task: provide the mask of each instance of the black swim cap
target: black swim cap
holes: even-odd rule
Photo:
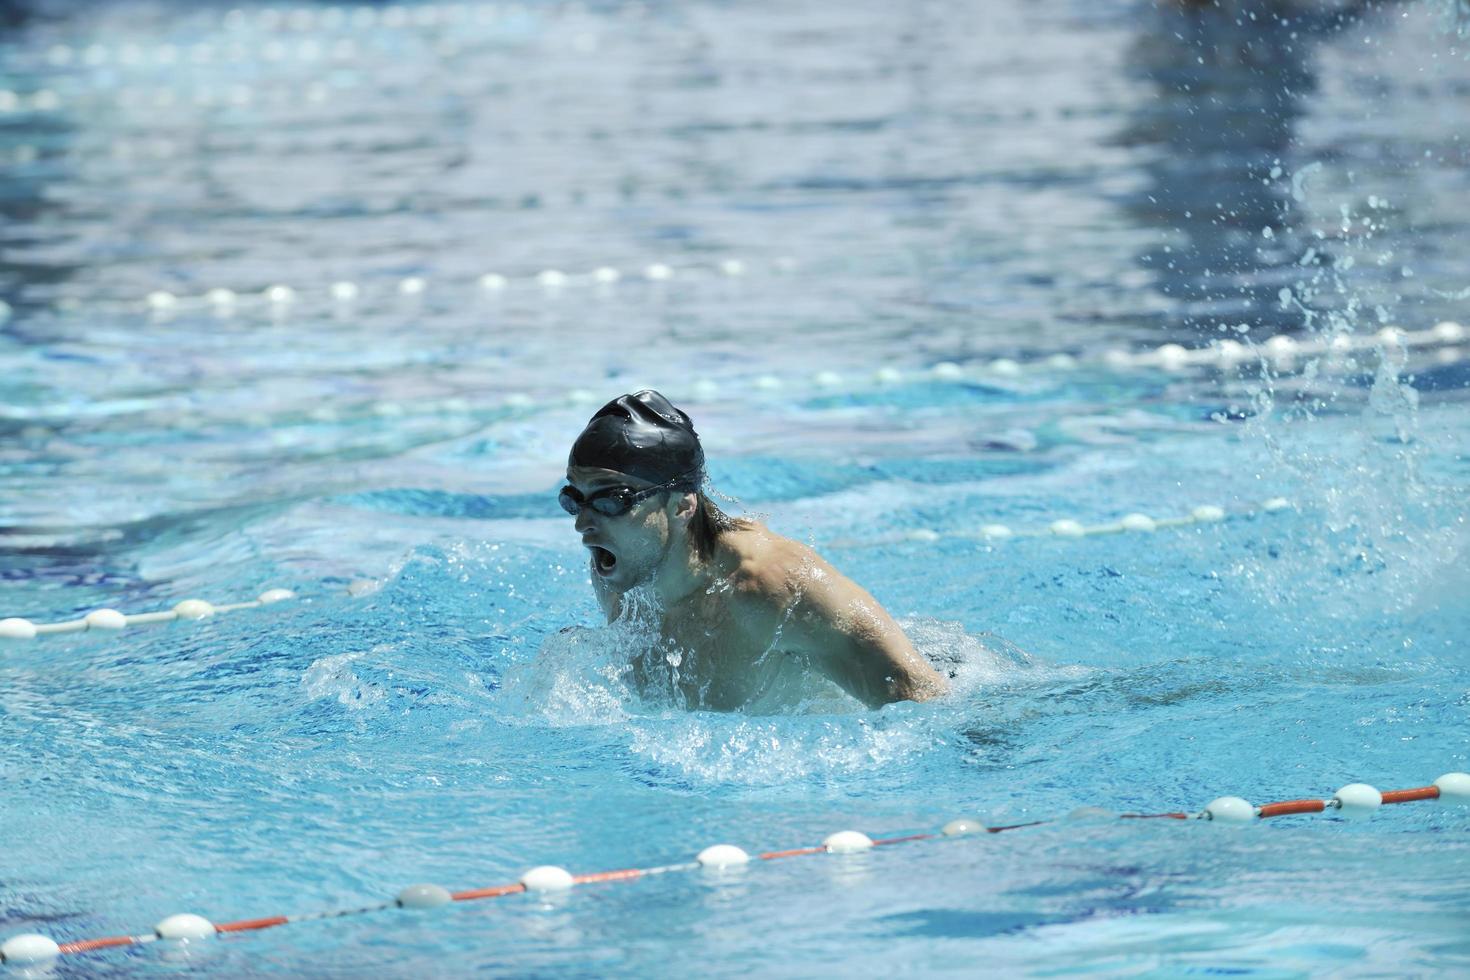
[[[691,420],[657,391],[643,390],[611,400],[594,414],[570,451],[567,465],[603,468],[630,475],[654,484],[675,483],[675,489],[698,490],[703,476],[704,454]]]

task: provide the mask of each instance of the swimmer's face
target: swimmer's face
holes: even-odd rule
[[[670,551],[674,530],[678,523],[676,511],[681,494],[658,493],[637,502],[626,512],[613,516],[601,513],[593,506],[582,506],[576,516],[575,526],[590,554],[590,568],[595,580],[619,592],[651,580]],[[616,471],[589,467],[570,467],[567,472],[568,485],[585,500],[601,492],[621,488],[635,491],[651,488],[654,484]]]

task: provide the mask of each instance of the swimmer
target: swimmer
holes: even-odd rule
[[[569,452],[567,482],[558,495],[590,555],[591,583],[610,624],[642,602],[651,612],[663,657],[676,666],[675,681],[690,707],[734,711],[761,697],[774,665],[794,661],[825,676],[870,708],[901,700],[923,701],[945,693],[946,683],[915,649],[888,613],[872,597],[809,548],[774,533],[753,520],[729,518],[703,492],[705,458],[689,417],[656,391],[646,390],[613,399],[593,415]],[[646,657],[634,659],[634,682],[648,684],[653,668]]]

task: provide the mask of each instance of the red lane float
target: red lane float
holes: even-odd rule
[[[297,922],[370,913],[391,908],[429,909],[454,902],[503,897],[520,893],[558,892],[578,885],[632,881],[658,874],[704,868],[717,871],[747,864],[752,857],[735,845],[719,844],[703,849],[695,861],[647,868],[628,868],[574,875],[557,866],[540,866],[527,871],[518,882],[452,892],[433,884],[412,885],[402,890],[393,901],[350,909],[247,919],[216,925],[197,915],[179,914],[163,919],[150,934],[82,939],[59,944],[42,934],[15,935],[0,944],[0,961],[20,965],[46,962],[57,957],[166,940],[198,941],[213,935],[259,931]],[[1240,824],[1258,818],[1333,811],[1350,820],[1368,816],[1382,804],[1437,800],[1461,804],[1470,803],[1470,773],[1448,773],[1428,786],[1384,792],[1358,782],[1343,787],[1330,799],[1295,799],[1255,806],[1238,797],[1219,797],[1198,813],[1113,814],[1092,807],[1074,811],[1074,817],[1119,817],[1125,819],[1196,819]],[[990,827],[967,817],[949,821],[939,833],[921,833],[874,839],[852,829],[829,835],[821,845],[760,852],[755,857],[764,862],[820,854],[851,854],[882,846],[931,841],[983,832],[996,833],[1056,822],[1049,820]]]
[[[819,846],[817,847],[806,847],[760,853],[758,859],[768,861],[791,857],[824,853],[826,848]]]
[[[138,938],[127,936],[116,936],[77,941],[61,944],[58,948],[61,953],[66,954],[83,952],[125,946],[133,945],[139,942]]]
[[[243,920],[217,925],[216,930],[221,933],[255,931],[287,924],[291,921],[289,917],[283,916],[274,916],[262,918]]]
[[[1258,810],[1258,816],[1265,818],[1274,816],[1306,813],[1323,812],[1328,806],[1327,801],[1311,799],[1303,799],[1262,805]]]
[[[525,886],[519,883],[509,885],[495,886],[468,890],[452,893],[452,900],[457,901],[465,901],[497,897],[522,892],[526,890]]]

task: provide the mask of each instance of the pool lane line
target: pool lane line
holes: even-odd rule
[[[513,884],[471,889],[451,893],[451,900],[456,901],[469,901],[496,897],[523,892],[527,889],[520,883]]]
[[[1259,817],[1266,818],[1275,816],[1314,813],[1324,812],[1327,808],[1326,801],[1318,799],[1302,799],[1262,805],[1256,810]]]
[[[1325,355],[1327,367],[1346,365],[1348,354],[1377,349],[1383,356],[1436,346],[1439,364],[1452,364],[1470,360],[1470,349],[1459,345],[1470,338],[1470,330],[1455,321],[1444,321],[1424,330],[1406,331],[1390,326],[1370,335],[1339,334],[1298,339],[1281,334],[1250,346],[1230,339],[1193,349],[1170,343],[1142,352],[1114,348],[1097,357],[1038,353],[1023,361],[1007,358],[961,363],[947,361],[904,370],[889,366],[846,374],[826,369],[809,376],[757,375],[717,382],[705,377],[668,389],[679,400],[697,405],[715,403],[733,391],[744,401],[754,396],[776,398],[869,393],[904,384],[990,385],[1021,376],[1035,368],[1056,372],[1087,368],[1114,370],[1157,369],[1174,372],[1198,368],[1227,370],[1252,361],[1278,373],[1295,369],[1311,358]],[[91,413],[115,417],[165,412],[170,428],[242,423],[283,437],[285,429],[387,418],[438,419],[471,427],[445,434],[441,438],[460,438],[499,423],[524,420],[545,413],[597,405],[604,399],[584,387],[546,393],[510,392],[492,401],[476,402],[459,395],[404,403],[389,399],[358,402],[339,408],[328,403],[275,418],[262,414],[242,418],[187,414],[190,408],[174,397],[121,399],[90,406]],[[0,406],[0,419],[21,423],[67,421],[77,417],[77,406],[58,403],[50,405]],[[279,314],[296,301],[296,290],[281,285],[261,293]],[[158,316],[187,306],[180,298],[162,292],[153,298]],[[233,311],[237,293],[216,289],[204,295],[218,306],[221,295],[230,301],[221,309]],[[332,290],[353,299],[337,301],[353,303],[360,292],[354,283],[335,283]],[[625,379],[626,391],[652,386]],[[507,278],[493,274],[484,278],[506,284]],[[9,310],[0,303],[0,323],[6,319]],[[605,267],[587,275],[616,273]]]
[[[1123,819],[1171,819],[1184,820],[1191,819],[1193,815],[1181,812],[1166,812],[1168,813],[1148,814],[1136,814],[1128,813],[1119,815]]]
[[[1387,354],[1438,346],[1455,352],[1450,359],[1457,360],[1464,354],[1453,347],[1470,338],[1470,331],[1457,321],[1446,320],[1416,331],[1389,324],[1372,333],[1330,332],[1295,336],[1283,333],[1247,342],[1226,338],[1193,348],[1170,342],[1139,350],[1112,348],[1092,356],[1058,352],[1017,359],[1003,357],[963,364],[949,360],[908,372],[887,366],[871,373],[871,382],[881,385],[910,380],[960,381],[1020,376],[1034,366],[1063,371],[1081,366],[1119,369],[1158,368],[1171,373],[1197,368],[1229,369],[1254,360],[1285,371],[1308,359],[1323,356],[1331,359],[1374,350]],[[163,289],[154,290],[138,301],[96,301],[79,305],[93,312],[143,313],[166,319],[184,311],[207,310],[220,317],[230,317],[243,310],[262,309],[279,318],[301,301],[301,296],[320,297],[336,310],[357,309],[365,298],[361,285],[345,280],[305,289],[279,284],[252,291],[216,287],[196,295],[179,295]],[[755,263],[733,257],[716,262],[671,263],[653,262],[631,272],[607,264],[580,273],[551,268],[516,276],[487,271],[473,280],[483,295],[494,296],[522,283],[536,286],[548,297],[569,288],[590,287],[606,290],[627,280],[657,283],[709,276],[725,279],[742,278]],[[393,291],[398,301],[422,299],[432,287],[444,284],[418,275],[399,279]],[[842,374],[829,370],[813,373],[807,381],[819,389],[840,389],[848,382]],[[753,381],[755,387],[774,391],[789,387],[788,381],[764,374]],[[798,264],[787,255],[769,261],[770,269],[779,274],[791,273]]]
[[[830,548],[853,549],[905,543],[934,543],[945,539],[996,542],[1013,539],[1032,538],[1058,538],[1069,539],[1129,533],[1150,533],[1160,530],[1224,522],[1228,519],[1276,513],[1292,508],[1292,503],[1284,497],[1273,497],[1254,505],[1248,505],[1233,512],[1219,506],[1205,504],[1194,507],[1189,514],[1177,517],[1155,518],[1139,513],[1131,513],[1116,521],[1093,525],[1085,525],[1076,520],[1064,518],[1051,521],[1045,528],[1015,529],[1003,524],[985,524],[974,530],[940,531],[928,528],[912,529],[903,533],[866,539],[837,538],[826,542]]]
[[[791,857],[811,855],[825,852],[826,848],[819,846],[815,847],[811,846],[764,852],[757,854],[758,859],[764,861],[778,860]]]
[[[416,884],[402,889],[394,900],[363,906],[301,914],[262,917],[215,924],[197,914],[185,913],[168,916],[149,933],[60,942],[39,934],[16,934],[0,945],[0,961],[19,965],[45,963],[57,957],[168,940],[191,942],[222,934],[256,932],[293,923],[368,914],[394,908],[431,909],[458,902],[496,898],[525,893],[541,895],[566,891],[579,885],[620,883],[668,873],[739,868],[756,860],[766,862],[820,854],[855,854],[877,847],[942,840],[983,833],[998,833],[1059,822],[1053,819],[990,827],[972,818],[953,819],[938,831],[875,839],[852,829],[831,834],[820,845],[759,852],[753,857],[736,845],[720,844],[705,848],[693,861],[642,868],[627,868],[574,875],[558,866],[538,866],[524,873],[518,882],[452,892],[436,884]],[[1087,806],[1071,812],[1066,819],[1093,818],[1203,820],[1235,825],[1261,818],[1335,810],[1348,819],[1367,819],[1380,805],[1436,800],[1463,805],[1470,804],[1470,773],[1447,773],[1427,786],[1383,792],[1360,782],[1346,785],[1328,799],[1296,799],[1255,806],[1238,797],[1217,797],[1198,813],[1116,814]]]
[[[371,295],[355,280],[342,280],[305,287],[278,283],[254,290],[216,287],[197,294],[177,294],[165,289],[153,290],[139,301],[117,300],[81,301],[76,306],[87,311],[120,314],[143,313],[166,320],[182,312],[207,312],[225,319],[249,311],[263,311],[277,318],[306,302],[341,312],[359,310],[371,303],[421,301],[434,288],[475,289],[491,299],[509,290],[529,286],[538,288],[543,295],[555,296],[568,289],[591,288],[602,293],[623,284],[662,284],[677,282],[740,280],[757,270],[781,276],[795,271],[797,262],[788,255],[759,260],[730,257],[721,260],[678,263],[655,261],[636,267],[605,265],[574,272],[548,266],[531,273],[511,274],[489,271],[470,278],[461,276],[434,280],[421,276],[403,277],[388,290],[374,290]]]
[[[864,540],[838,539],[828,543],[833,548],[858,548],[905,542],[932,543],[946,538],[996,541],[1017,538],[1053,537],[1066,539],[1126,533],[1150,533],[1157,530],[1221,522],[1231,517],[1283,511],[1293,506],[1285,497],[1275,497],[1233,513],[1215,505],[1198,505],[1187,516],[1156,518],[1137,513],[1129,514],[1117,521],[1088,526],[1071,519],[1054,519],[1045,530],[1015,529],[999,524],[987,524],[974,531],[941,532],[930,529],[914,529],[903,534]],[[255,600],[216,605],[201,599],[186,599],[167,610],[128,615],[111,608],[93,610],[81,618],[53,623],[38,623],[18,617],[0,619],[0,641],[33,639],[40,636],[92,631],[116,631],[134,626],[181,620],[200,620],[219,614],[260,607],[296,597],[296,592],[282,588],[272,588],[261,593]],[[355,584],[347,590],[353,595]]]
[[[111,608],[97,609],[78,619],[54,623],[35,623],[27,619],[16,617],[0,619],[0,640],[26,640],[40,636],[89,631],[113,632],[132,626],[182,620],[195,621],[226,613],[247,609],[259,608],[296,597],[296,592],[282,588],[272,588],[263,592],[254,600],[216,605],[201,599],[185,599],[168,610],[128,615]]]

